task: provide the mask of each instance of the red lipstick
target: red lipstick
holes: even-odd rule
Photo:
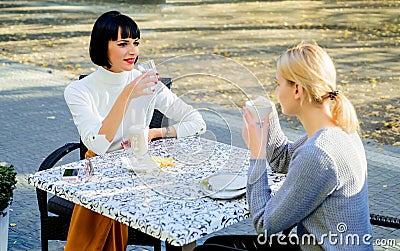
[[[134,58],[128,58],[130,59],[125,59],[126,62],[130,64],[134,64],[135,60]]]

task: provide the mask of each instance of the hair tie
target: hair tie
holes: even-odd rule
[[[329,97],[332,101],[333,100],[336,98],[339,93],[339,91],[331,91],[317,99],[315,100],[319,103],[321,103],[324,99]]]
[[[334,100],[339,93],[339,91],[332,91],[328,93],[328,97],[332,100]]]

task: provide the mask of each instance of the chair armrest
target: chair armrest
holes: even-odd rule
[[[80,143],[68,143],[63,146],[55,150],[49,155],[46,158],[41,164],[39,167],[38,171],[46,170],[53,167],[59,160],[69,153],[79,148],[80,148]]]
[[[46,170],[53,167],[57,162],[67,154],[79,148],[81,144],[77,143],[68,143],[63,146],[55,150],[43,161],[39,167],[38,171]],[[43,216],[46,217],[48,216],[47,207],[47,192],[44,191],[40,189],[36,188],[37,197],[39,209],[41,217]]]
[[[376,225],[380,226],[389,227],[393,228],[400,229],[400,219],[395,217],[386,216],[374,214],[370,214],[370,221],[372,225]]]

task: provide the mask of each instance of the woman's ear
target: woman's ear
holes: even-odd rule
[[[295,99],[300,99],[303,94],[303,90],[302,86],[301,86],[297,84],[295,84]]]

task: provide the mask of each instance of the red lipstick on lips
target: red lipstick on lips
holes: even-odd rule
[[[134,58],[128,58],[130,59],[125,59],[126,62],[130,64],[134,64],[135,60]]]

